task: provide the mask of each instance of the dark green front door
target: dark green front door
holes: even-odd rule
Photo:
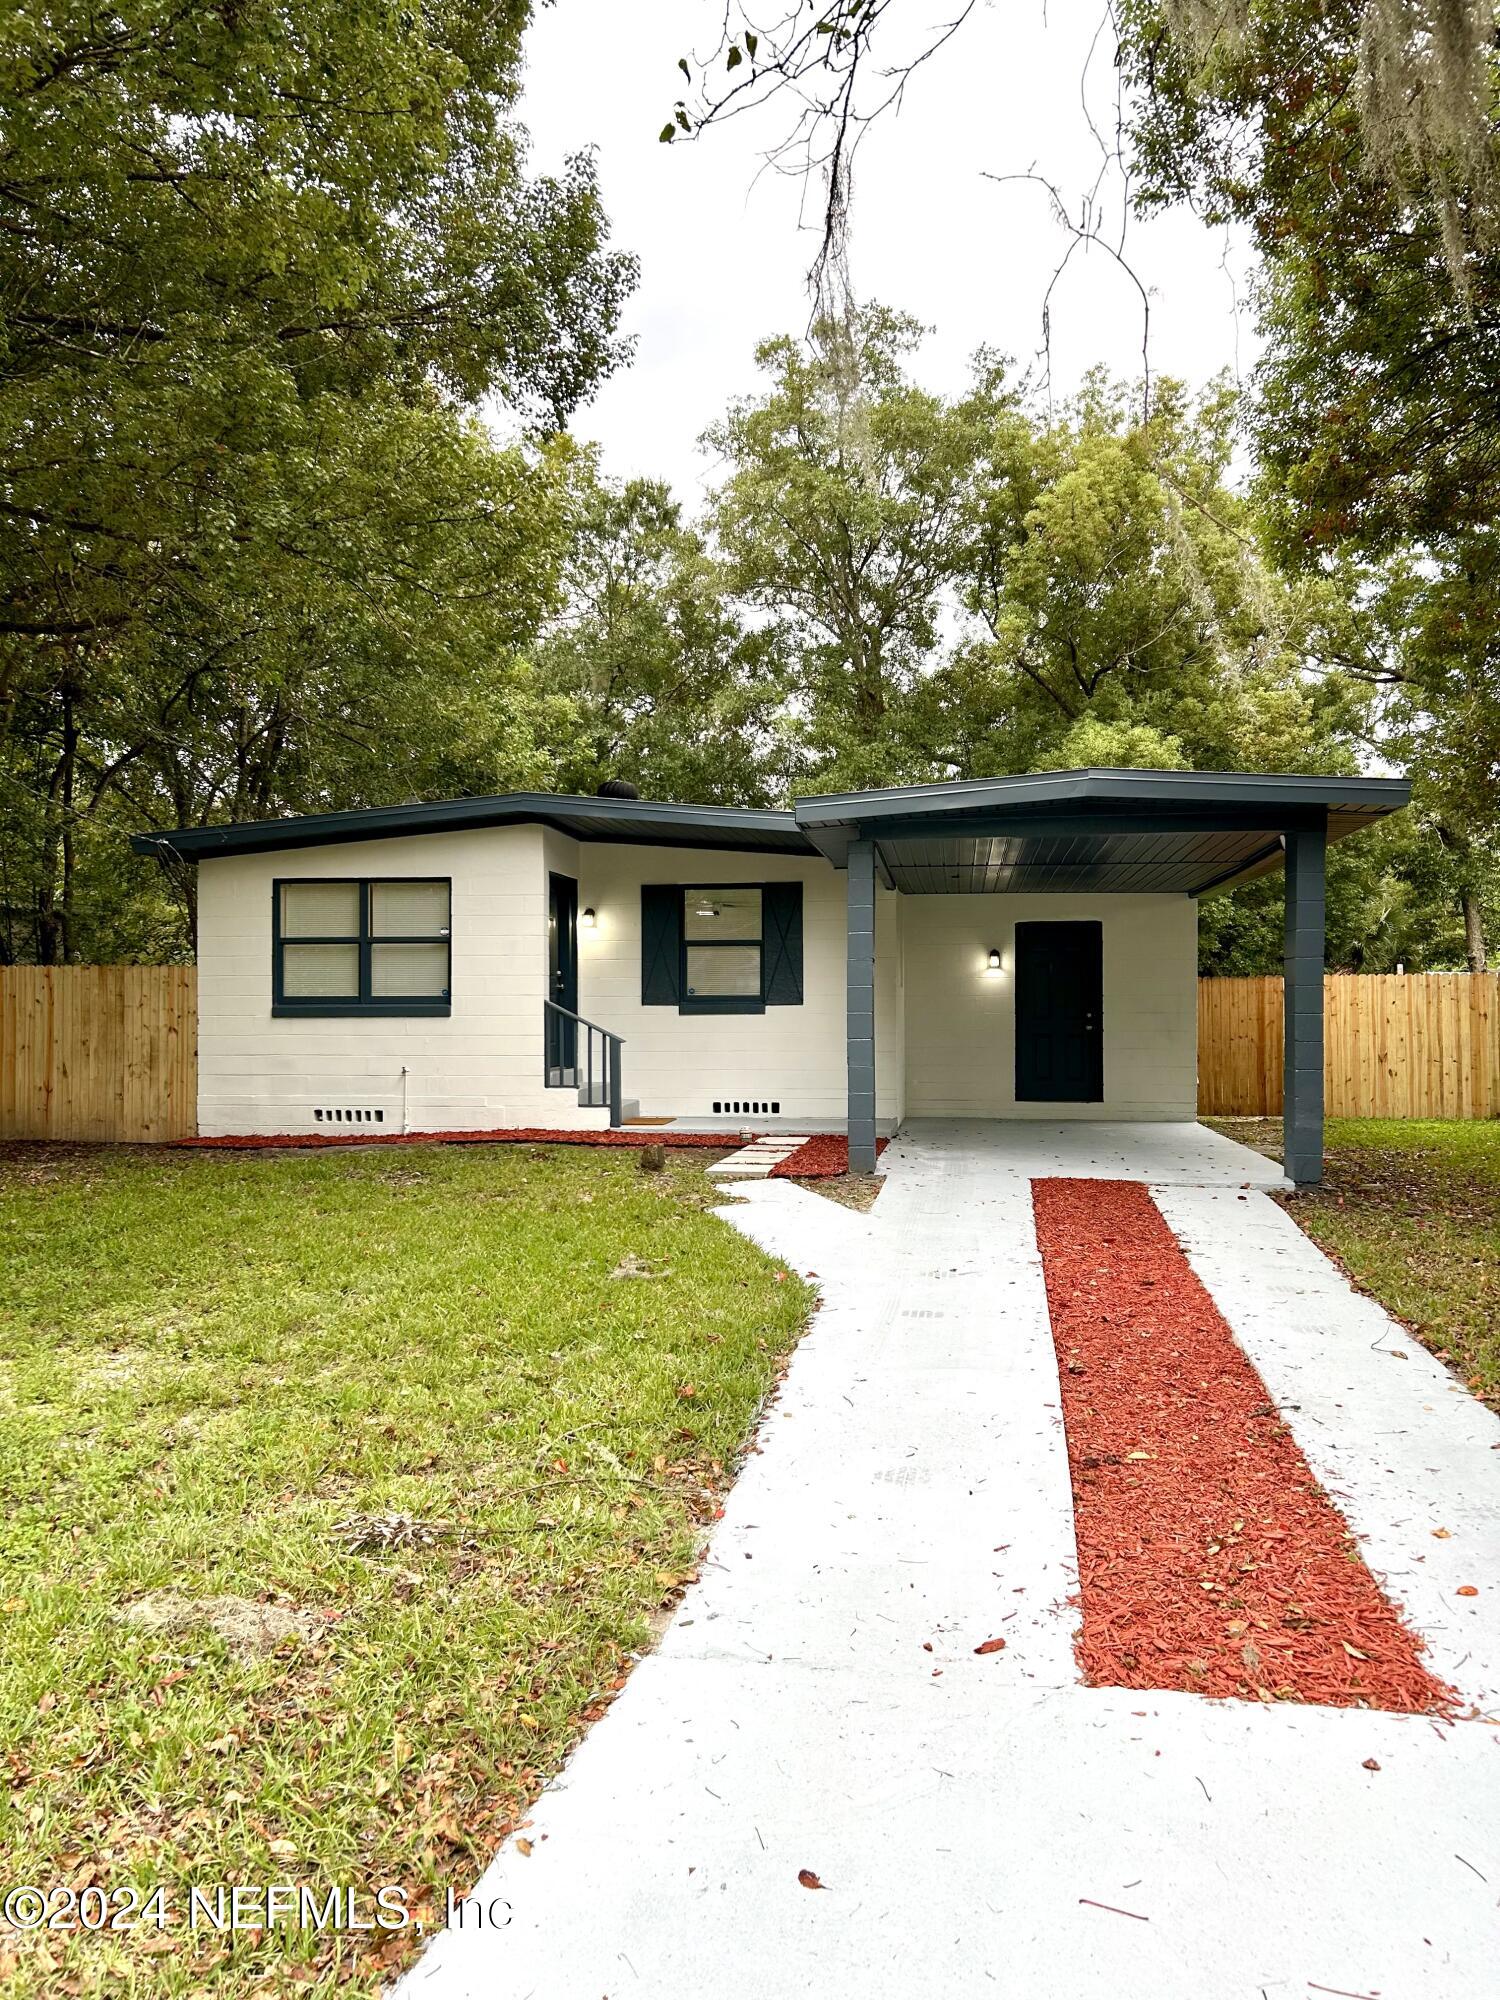
[[[1018,1102],[1100,1102],[1103,1098],[1102,1021],[1102,925],[1096,922],[1018,922],[1015,946],[1015,1094]]]
[[[549,873],[549,998],[567,1013],[558,1015],[548,1010],[548,1077],[555,1082],[575,1081],[577,1040],[576,1016],[578,1005],[578,955],[577,932],[578,893],[576,880],[557,873]]]

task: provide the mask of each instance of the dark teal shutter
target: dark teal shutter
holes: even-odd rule
[[[766,1005],[799,1005],[803,1003],[803,885],[799,882],[776,882],[763,886],[764,993]]]
[[[642,1005],[678,1005],[680,1000],[680,953],[682,930],[682,890],[678,885],[642,885],[641,902]]]

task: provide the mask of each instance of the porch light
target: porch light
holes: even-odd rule
[[[999,947],[991,947],[987,955],[987,970],[991,973],[999,973],[1002,969],[1002,955]]]
[[[597,927],[597,913],[593,907],[585,907],[580,914],[579,921],[581,929],[592,930]]]

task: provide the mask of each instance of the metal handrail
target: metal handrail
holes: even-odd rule
[[[571,1069],[576,1084],[581,1067],[586,1069],[584,1103],[592,1104],[594,1095],[596,1040],[599,1054],[599,1082],[605,1090],[611,1128],[622,1125],[623,1100],[620,1053],[624,1045],[624,1038],[605,1029],[550,999],[544,999],[544,1079],[550,1079],[550,1072]],[[563,1060],[562,1022],[572,1023],[575,1033],[575,1043],[571,1063]],[[579,1065],[576,1035],[578,1029],[584,1030],[585,1065]]]

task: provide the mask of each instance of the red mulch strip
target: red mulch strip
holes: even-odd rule
[[[1446,1709],[1457,1698],[1421,1664],[1421,1645],[1390,1605],[1144,1185],[1097,1180],[1053,1179],[1034,1182],[1034,1204],[1060,1375],[1074,1496],[1083,1622],[1077,1657],[1089,1684],[1418,1712]]]
[[[536,1143],[627,1148],[654,1145],[731,1149],[744,1142],[742,1136],[611,1128],[595,1130],[558,1130],[539,1128],[511,1128],[480,1131],[467,1130],[394,1133],[370,1129],[312,1134],[197,1137],[176,1142],[184,1146],[227,1149],[296,1148],[443,1143],[450,1144]]]
[[[811,1138],[771,1169],[768,1177],[781,1177],[803,1179],[840,1178],[849,1172],[847,1137],[840,1135],[820,1135]],[[876,1146],[877,1156],[886,1149],[889,1140],[879,1139]]]

